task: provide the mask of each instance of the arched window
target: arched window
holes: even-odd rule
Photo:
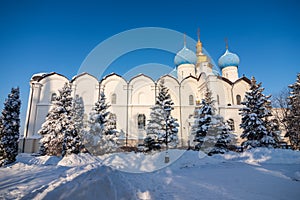
[[[111,96],[111,104],[116,104],[116,100],[117,96],[114,92]]]
[[[140,92],[138,95],[138,104],[145,104],[146,101],[147,103],[147,98],[144,92]]]
[[[85,113],[84,112],[83,119],[83,127],[86,128],[87,128],[88,124],[88,115]]]
[[[111,127],[109,128],[116,129],[116,123],[117,119],[116,114],[110,113],[108,120],[109,118],[108,123],[108,125]]]
[[[220,102],[219,95],[217,95],[217,103],[219,106]]]
[[[144,114],[139,114],[138,117],[138,129],[145,129],[146,118]]]
[[[51,102],[56,101],[57,95],[56,93],[52,93],[51,98]]]
[[[236,101],[237,105],[241,105],[241,96],[239,95],[236,96]]]
[[[233,119],[229,119],[227,122],[229,126],[232,131],[236,131],[235,130],[234,120]]]
[[[193,95],[189,95],[189,105],[194,105],[194,99]]]

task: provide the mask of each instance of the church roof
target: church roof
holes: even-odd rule
[[[176,54],[174,61],[174,63],[176,67],[182,64],[196,64],[197,60],[196,54],[192,51],[190,50],[185,46]]]
[[[226,82],[230,85],[233,85],[240,81],[244,81],[250,85],[251,84],[251,80],[244,76],[243,76],[235,81],[233,82],[232,82],[228,79],[224,77],[220,76],[218,76],[218,78]]]
[[[236,55],[238,54],[231,53],[227,48],[225,52],[219,59],[218,62],[219,67],[222,69],[229,66],[236,66],[236,67],[238,66],[240,61],[238,56]]]
[[[77,79],[83,76],[89,76],[93,78],[98,81],[98,79],[94,76],[86,72],[84,72],[82,73],[77,75],[72,78],[70,82],[72,83]]]
[[[42,73],[36,74],[32,76],[31,80],[39,82],[45,78],[49,77],[50,76],[57,75],[62,77],[68,80],[69,79],[65,76],[61,74],[54,72],[50,72],[52,73]]]

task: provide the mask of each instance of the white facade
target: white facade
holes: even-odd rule
[[[117,129],[124,132],[128,137],[128,144],[135,145],[140,142],[145,136],[145,126],[150,115],[150,107],[154,105],[157,92],[158,83],[163,79],[168,89],[174,104],[173,117],[177,118],[180,126],[178,136],[180,140],[180,145],[186,146],[190,137],[190,132],[193,119],[193,114],[196,101],[203,98],[206,90],[206,84],[212,92],[216,108],[218,113],[223,116],[225,120],[231,120],[234,125],[234,133],[239,136],[242,132],[239,126],[241,119],[238,111],[241,107],[240,103],[243,99],[246,91],[250,88],[250,80],[245,77],[238,78],[238,66],[227,66],[222,63],[222,76],[216,75],[212,73],[212,65],[209,58],[202,53],[202,44],[198,40],[197,49],[197,58],[195,62],[186,59],[175,58],[175,63],[177,71],[177,77],[166,75],[157,80],[153,80],[148,76],[141,74],[134,77],[130,80],[126,80],[116,74],[110,74],[99,81],[90,74],[84,73],[76,76],[71,80],[57,73],[41,74],[35,75],[31,78],[30,85],[30,93],[24,132],[24,139],[20,147],[26,152],[36,152],[38,148],[38,131],[44,121],[46,116],[52,105],[51,98],[58,93],[58,89],[62,88],[65,82],[72,82],[73,96],[77,94],[82,97],[85,105],[85,118],[87,118],[92,107],[99,97],[99,92],[103,87],[108,103],[112,106],[109,108],[111,113],[115,114],[117,121],[116,125]],[[140,122],[145,119],[145,123]]]

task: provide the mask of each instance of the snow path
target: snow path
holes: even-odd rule
[[[66,167],[55,167],[53,170],[53,166],[37,166],[39,167],[34,166],[28,167],[30,166],[20,164],[16,164],[10,168],[5,168],[0,171],[0,199],[18,199],[22,198],[26,195],[31,195],[44,189],[46,185],[53,181],[57,179],[64,174],[67,169]],[[9,177],[6,175],[9,174]]]
[[[262,166],[259,167],[247,164],[235,162],[237,163],[223,163],[220,165],[213,165],[209,164],[201,166],[187,167],[179,169],[175,169],[171,167],[153,173],[143,174],[127,174],[128,182],[131,182],[136,190],[146,194],[153,199],[205,199],[209,200],[222,199],[243,199],[247,200],[260,199],[268,200],[281,199],[298,199],[300,192],[300,180],[296,181],[293,177],[289,177],[282,172],[289,172],[290,174],[294,174],[300,170],[300,165],[288,165],[278,166],[274,165]],[[143,183],[147,180],[147,184]]]
[[[69,182],[64,182],[58,181],[58,186],[53,185],[49,190],[45,190],[43,193],[36,196],[36,199],[70,199],[74,200],[87,199],[135,199],[135,194],[131,191],[134,191],[127,186],[126,180],[120,173],[108,167],[98,165],[94,165],[91,169],[75,177],[75,178],[71,177]]]
[[[22,163],[18,163],[9,167],[0,170],[0,199],[86,199],[136,199],[133,188],[128,188],[128,184],[122,174],[112,168],[104,166],[99,162],[83,164],[81,159],[77,159],[83,165],[74,167],[66,166],[43,166],[39,165],[35,166],[27,165]],[[69,162],[69,165],[73,165],[75,162]],[[62,162],[63,160],[59,162],[65,164],[68,162]]]

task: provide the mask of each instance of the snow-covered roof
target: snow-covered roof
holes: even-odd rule
[[[41,73],[37,73],[33,75],[32,74],[31,80],[36,80],[40,79],[40,78],[45,76],[46,75],[50,73],[42,72]]]

